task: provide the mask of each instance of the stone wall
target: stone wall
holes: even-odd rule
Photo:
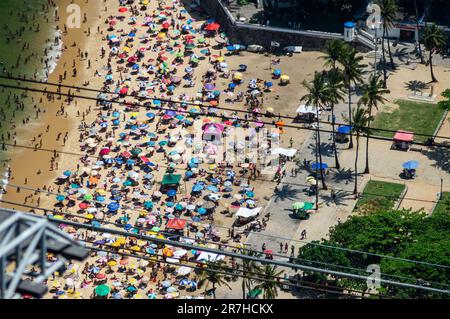
[[[209,16],[213,18],[220,24],[227,35],[231,43],[247,45],[256,44],[269,48],[272,40],[280,43],[281,47],[290,46],[302,46],[304,51],[311,50],[320,50],[324,48],[327,42],[333,39],[343,39],[343,35],[339,34],[313,31],[302,31],[276,28],[237,22],[228,10],[221,4],[220,0],[200,0],[201,5]],[[363,51],[368,51],[367,48],[354,42],[355,47]]]

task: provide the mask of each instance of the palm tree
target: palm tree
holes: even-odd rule
[[[318,58],[325,59],[324,66],[329,67],[333,68],[331,69],[336,69],[336,64],[339,60],[340,56],[341,56],[344,49],[345,44],[346,43],[339,39],[335,39],[328,42],[325,48],[325,55]]]
[[[254,282],[254,279],[249,278],[246,276],[250,273],[258,273],[260,270],[259,266],[256,261],[247,259],[242,259],[242,286],[241,284],[242,289],[243,297],[242,299],[246,299],[247,294],[248,293],[246,292],[251,290],[251,286]],[[257,256],[261,255],[257,252],[252,250],[245,250],[247,249],[239,251],[242,255],[251,256]]]
[[[323,106],[328,99],[328,89],[325,82],[325,78],[322,73],[316,72],[313,80],[311,84],[303,80],[303,86],[307,89],[308,93],[300,99],[310,105],[314,105],[316,108],[316,154],[318,153],[319,160],[320,166],[320,174],[322,182],[322,186],[325,191],[327,188],[325,181],[322,166],[322,161],[321,144],[319,124],[319,108]],[[316,171],[317,174],[317,168]]]
[[[356,82],[362,82],[362,76],[364,72],[363,69],[367,66],[361,63],[363,56],[357,56],[358,51],[346,45],[342,55],[339,61],[343,66],[344,70],[343,69],[344,82],[347,87],[348,95],[348,113],[349,125],[352,126],[352,120],[351,118],[352,114],[351,99],[351,95],[352,83],[356,86]],[[349,140],[350,138],[349,149],[353,148],[353,142],[352,135],[350,132]]]
[[[278,289],[281,285],[276,278],[281,276],[285,271],[277,271],[277,267],[266,263],[260,272],[259,277],[261,278],[260,282],[262,282],[254,288],[262,289],[264,299],[275,299],[278,295]]]
[[[422,35],[425,48],[429,51],[429,59],[428,64],[430,65],[430,69],[432,80],[432,82],[438,82],[434,74],[433,69],[433,62],[432,58],[434,53],[438,53],[446,44],[446,39],[443,30],[438,27],[434,24],[429,25],[427,24]]]
[[[205,292],[208,288],[210,283],[212,284],[213,294],[214,299],[216,299],[216,285],[220,286],[225,285],[231,290],[231,288],[228,284],[223,278],[223,274],[220,272],[225,271],[221,261],[217,262],[213,262],[207,261],[205,268],[201,270],[199,284],[201,287],[206,281]]]
[[[335,104],[340,102],[344,100],[343,92],[345,88],[343,80],[343,75],[341,70],[335,68],[326,73],[327,101],[328,106],[331,108],[332,118],[332,127],[333,135],[332,133],[333,141],[333,146],[335,158],[335,167],[340,170],[340,164],[338,159],[337,152],[335,136],[335,117],[334,110]]]
[[[379,3],[382,18],[383,18],[382,25],[383,23],[383,32],[382,41],[383,59],[385,63],[385,59],[384,44],[384,39],[387,39],[388,49],[391,67],[395,70],[395,66],[392,55],[390,43],[389,32],[393,25],[398,11],[397,0],[380,0]]]
[[[366,107],[369,119],[372,117],[372,111],[374,107],[377,111],[379,103],[384,104],[387,100],[382,96],[391,92],[384,88],[383,82],[379,80],[380,76],[379,75],[375,76],[372,75],[367,84],[362,85],[362,90],[363,94],[358,103],[358,106],[364,105]],[[369,134],[367,134],[366,147],[366,165],[364,173],[369,173]],[[371,120],[368,120],[368,126],[370,129]]]
[[[359,147],[359,143],[361,134],[368,133],[368,128],[367,124],[372,120],[364,109],[359,106],[353,110],[352,115],[353,130],[356,134],[356,152],[354,168],[354,174],[355,184],[353,194],[357,194],[358,190],[358,167]]]
[[[417,40],[418,51],[421,62],[423,64],[425,63],[424,60],[421,46],[420,41],[420,31],[419,20],[419,16],[417,4],[417,0],[414,0],[414,5],[416,22],[416,26],[418,35],[417,37],[419,40],[418,42]]]

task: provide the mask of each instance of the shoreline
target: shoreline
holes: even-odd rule
[[[88,77],[86,70],[86,61],[80,59],[78,55],[78,48],[83,52],[92,50],[92,40],[86,34],[88,28],[92,30],[97,24],[96,18],[100,12],[100,5],[96,2],[74,1],[81,6],[81,12],[87,12],[88,21],[82,24],[80,29],[69,29],[67,33],[62,32],[68,15],[65,10],[60,10],[72,2],[68,0],[60,0],[56,5],[59,15],[59,19],[56,23],[59,29],[53,31],[62,35],[57,56],[59,56],[53,72],[49,72],[48,82],[57,83],[64,72],[70,73],[69,65],[75,60],[78,73],[76,78],[68,76],[65,82],[69,85],[81,86]],[[57,160],[59,169],[50,170],[48,166],[52,156],[52,152],[37,151],[27,148],[16,148],[9,146],[7,160],[12,172],[12,177],[5,186],[7,193],[2,195],[1,200],[23,204],[26,196],[38,195],[29,190],[23,189],[18,193],[14,185],[38,189],[42,189],[44,185],[52,185],[59,170],[66,166],[61,155]],[[63,99],[48,102],[42,94],[38,93],[33,97],[37,99],[42,98],[45,109],[45,114],[35,122],[29,123],[25,129],[19,127],[18,138],[18,145],[28,145],[32,137],[41,133],[43,142],[42,148],[55,150],[59,152],[78,150],[78,146],[72,138],[68,138],[65,145],[55,140],[58,134],[65,131],[71,136],[76,136],[78,132],[77,127],[79,121],[74,113],[74,105],[67,106]],[[66,105],[68,116],[64,117],[54,115],[61,103]],[[48,197],[43,194],[33,197],[28,204],[34,205],[41,196],[42,203],[46,202]],[[2,203],[2,207],[19,210],[29,211],[28,209]],[[77,107],[82,107],[85,102],[81,101]],[[50,124],[50,130],[46,132],[46,126]],[[72,47],[73,42],[77,42],[77,47]],[[31,166],[29,158],[34,159]],[[8,173],[6,169],[5,180]],[[32,130],[27,129],[32,125]],[[45,88],[41,84],[39,88]],[[36,174],[40,170],[42,174]]]

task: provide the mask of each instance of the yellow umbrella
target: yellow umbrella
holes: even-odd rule
[[[144,271],[143,270],[139,268],[140,269],[136,269],[138,270],[136,271],[139,276],[143,275],[144,273]]]
[[[118,242],[116,241],[111,244],[113,247],[119,247],[122,245]]]
[[[146,243],[146,241],[140,240],[138,240],[137,243],[138,246],[144,246]]]
[[[139,113],[137,112],[131,112],[130,115],[132,117],[137,117]]]
[[[143,0],[142,3],[144,5],[148,5],[149,4],[149,0]]]
[[[53,287],[55,288],[59,288],[61,284],[59,284],[61,283],[57,281],[53,281],[52,284]]]
[[[135,251],[139,251],[142,249],[140,247],[135,245],[136,246],[132,246],[131,249]]]
[[[107,263],[108,265],[108,266],[112,267],[117,265],[117,262],[114,260],[112,260]]]
[[[166,33],[160,32],[162,33],[158,33],[157,37],[162,39],[166,38]]]
[[[241,74],[243,73],[237,72],[233,75],[233,79],[238,80],[242,80],[243,75]]]
[[[129,53],[131,50],[131,48],[127,47],[126,45],[123,49],[123,51]]]
[[[218,57],[217,56],[216,61],[220,62],[223,62],[225,60],[224,57]]]
[[[129,281],[130,284],[133,285],[137,284],[137,280],[135,278],[131,278]]]
[[[107,192],[103,189],[98,189],[97,192],[99,195],[103,196],[107,194]]]
[[[143,299],[143,296],[139,294],[136,294],[134,297],[134,299]]]
[[[290,78],[288,75],[282,75],[280,78],[281,81],[284,82],[289,82]]]
[[[93,219],[94,217],[94,215],[90,214],[86,215],[86,218],[89,219]]]
[[[274,112],[274,109],[272,107],[268,107],[267,110],[269,112]]]
[[[60,215],[56,215],[52,218],[57,219],[61,220],[64,219],[64,216]]]
[[[124,237],[118,237],[116,241],[121,244],[125,244],[126,242],[126,238]]]

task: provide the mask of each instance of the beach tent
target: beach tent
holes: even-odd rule
[[[186,220],[182,220],[177,218],[174,218],[169,220],[166,226],[166,228],[180,230],[184,229],[184,228],[186,224]]]
[[[175,188],[176,189],[179,185],[182,175],[180,174],[165,174],[162,181],[162,189],[171,189]]]
[[[414,139],[414,133],[400,130],[395,133],[394,138],[394,145],[395,147],[400,149],[407,150],[413,141]]]
[[[207,261],[214,262],[222,260],[226,257],[225,256],[207,252],[201,252],[199,256],[197,257],[197,261]]]
[[[205,126],[203,133],[203,140],[210,141],[216,141],[220,142],[221,138],[222,138],[222,134],[224,130],[224,126],[218,123],[213,123]]]
[[[240,207],[236,214],[236,217],[249,218],[257,216],[262,209],[262,207],[258,207],[253,209],[246,208],[244,207]]]
[[[291,157],[295,155],[297,151],[297,149],[289,148],[290,149],[282,148],[273,148],[271,152],[272,155],[278,155],[280,154],[289,157]]]

